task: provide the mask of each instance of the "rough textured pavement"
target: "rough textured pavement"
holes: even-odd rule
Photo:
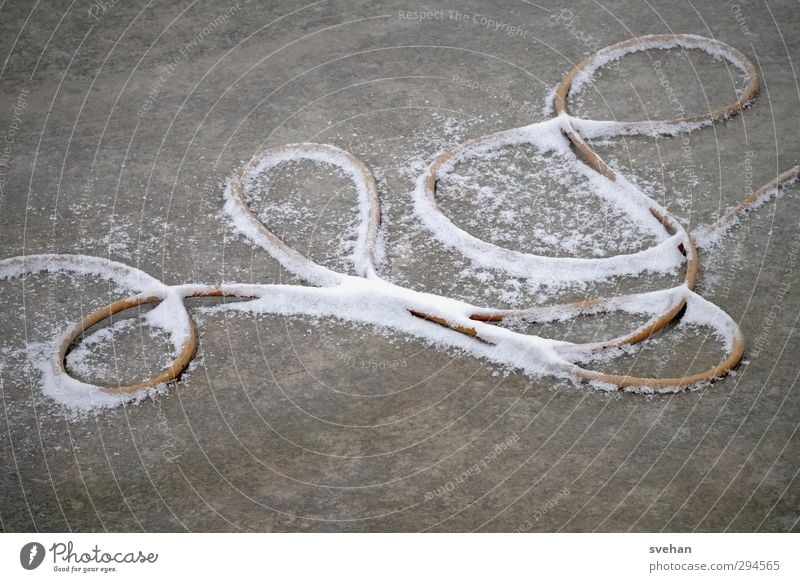
[[[719,248],[703,256],[700,291],[739,321],[749,341],[746,361],[736,375],[699,391],[668,396],[610,395],[547,379],[534,379],[417,340],[335,321],[223,314],[198,316],[201,351],[188,373],[156,401],[78,417],[66,413],[40,392],[37,374],[26,365],[25,342],[45,342],[87,311],[114,299],[103,281],[40,276],[0,284],[0,336],[3,413],[0,417],[0,527],[7,531],[472,531],[784,531],[800,529],[800,401],[797,324],[800,199],[796,187],[737,227]],[[0,185],[0,258],[43,252],[95,253],[136,266],[169,283],[226,281],[295,282],[265,253],[240,239],[220,215],[222,181],[261,147],[304,141],[334,143],[362,157],[379,175],[388,250],[381,273],[408,286],[494,305],[542,300],[538,291],[491,273],[485,277],[419,227],[408,199],[415,175],[437,151],[474,136],[541,120],[548,93],[575,61],[597,49],[639,34],[677,32],[715,37],[747,53],[761,72],[764,92],[744,116],[682,138],[617,140],[599,147],[602,154],[688,224],[702,224],[800,159],[796,65],[800,60],[800,5],[793,1],[696,3],[580,2],[565,9],[549,0],[484,2],[215,2],[117,0],[34,3],[14,0],[0,4]],[[740,79],[722,63],[702,54],[633,55],[605,73],[572,106],[579,115],[601,119],[644,119],[702,112],[730,100]],[[342,269],[341,241],[352,226],[352,189],[342,178],[302,164],[274,181],[275,231],[318,261]],[[712,335],[671,330],[658,343],[613,364],[618,369],[677,375],[709,366],[720,351]],[[579,236],[556,182],[531,216],[504,226],[457,193],[442,192],[444,211],[480,237],[501,236],[497,229],[524,233],[512,246],[529,244],[525,229],[551,215],[561,237]],[[99,370],[144,376],[158,367],[162,344],[134,330],[96,358]],[[543,331],[571,338],[608,334],[619,321],[590,318]],[[654,287],[665,282],[646,278],[563,292],[549,300]],[[535,160],[516,174],[523,185],[549,180]],[[615,228],[590,207],[582,212],[597,237]],[[660,59],[670,90],[656,76],[652,58]]]

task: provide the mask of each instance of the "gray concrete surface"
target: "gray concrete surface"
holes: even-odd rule
[[[721,248],[704,255],[700,291],[740,321],[751,347],[737,375],[696,392],[659,397],[603,394],[546,379],[533,379],[417,340],[333,321],[225,315],[200,316],[200,355],[183,379],[155,401],[75,418],[43,396],[25,358],[25,343],[46,341],[87,310],[111,300],[105,283],[39,276],[0,285],[3,413],[0,417],[0,527],[6,531],[690,531],[787,531],[800,529],[800,395],[797,358],[798,274],[796,255],[800,204],[795,187],[734,231]],[[637,34],[679,32],[714,36],[744,51],[760,68],[765,92],[743,117],[694,134],[688,139],[625,139],[602,145],[601,152],[689,224],[701,224],[800,159],[797,125],[800,5],[790,1],[651,4],[621,1],[559,5],[550,2],[289,2],[147,2],[136,0],[33,3],[14,0],[0,4],[0,133],[8,138],[0,211],[0,257],[39,252],[76,252],[107,256],[137,266],[167,282],[291,281],[268,255],[237,238],[219,214],[223,178],[261,147],[299,141],[324,141],[350,149],[377,170],[381,185],[388,247],[382,273],[402,284],[487,304],[541,300],[539,292],[494,273],[485,277],[418,227],[408,194],[420,165],[437,151],[474,136],[543,119],[545,97],[566,70],[586,53]],[[310,221],[270,225],[320,262],[342,268],[340,240],[352,224],[352,190],[341,178],[301,164],[272,184],[275,201],[309,207]],[[577,113],[596,118],[651,119],[678,112],[658,87],[649,56],[637,55],[599,76],[595,89],[575,101]],[[660,55],[671,85],[688,114],[731,100],[738,77],[707,56]],[[615,366],[644,372],[668,358],[663,374],[684,373],[711,364],[719,349],[708,333],[683,333],[678,329]],[[108,374],[145,375],[159,362],[159,343],[133,332],[95,355]],[[564,211],[566,197],[534,158],[517,176],[521,188],[548,185],[534,200],[542,214],[512,227],[526,229],[546,214]],[[469,195],[443,191],[444,211],[482,237],[498,236],[497,225],[483,220]],[[609,333],[621,322],[602,317],[536,330],[575,338]],[[651,276],[553,294],[551,300],[665,285]],[[586,213],[589,228],[611,249],[612,218]],[[437,17],[422,21],[406,11],[428,11]]]

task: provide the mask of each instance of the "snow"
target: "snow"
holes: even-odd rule
[[[290,144],[254,157],[237,177],[244,186],[255,177],[262,175],[279,165],[291,161],[305,160],[338,167],[351,178],[356,187],[360,221],[351,259],[357,274],[361,276],[372,276],[374,272],[374,257],[379,240],[377,223],[372,220],[373,208],[376,203],[377,194],[374,189],[374,180],[368,170],[347,152],[338,148],[321,144]],[[234,181],[229,181],[225,190],[225,210],[237,230],[268,251],[289,270],[302,278],[323,285],[336,284],[339,280],[339,274],[311,262],[290,249],[282,247],[265,235],[257,218],[239,203],[234,195]]]
[[[763,190],[751,205],[745,208],[745,211],[739,214],[734,214],[735,209],[731,209],[715,223],[710,225],[703,225],[695,229],[691,234],[697,248],[710,249],[720,242],[731,228],[737,225],[745,215],[750,213],[781,196],[785,190],[797,182],[800,169],[794,167],[783,175],[796,174],[779,185]]]
[[[545,375],[575,380],[576,363],[595,357],[598,347],[608,342],[573,343],[519,333],[507,328],[471,319],[471,315],[486,315],[496,311],[442,295],[415,290],[380,277],[376,263],[386,257],[374,176],[358,158],[335,146],[318,144],[290,144],[257,155],[226,182],[223,209],[235,231],[271,254],[283,267],[313,286],[268,284],[168,285],[140,270],[115,261],[83,255],[30,255],[0,260],[0,280],[9,280],[36,273],[102,277],[134,297],[147,295],[160,301],[145,317],[147,324],[166,334],[176,356],[192,338],[192,324],[184,299],[220,291],[243,299],[200,309],[204,312],[234,312],[334,319],[379,327],[416,336],[435,346],[455,348],[537,377]],[[505,290],[512,296],[523,281],[532,286],[562,287],[592,283],[614,277],[677,273],[687,260],[679,248],[690,247],[689,233],[672,217],[672,235],[653,214],[671,215],[630,181],[621,176],[612,182],[578,159],[564,133],[572,130],[588,140],[635,134],[655,136],[693,131],[702,124],[594,121],[563,114],[548,120],[500,132],[457,146],[448,157],[408,165],[419,176],[410,195],[417,219],[437,241],[467,258],[477,270],[477,280],[491,281],[487,271],[518,279]],[[624,215],[627,233],[621,245],[643,244],[639,251],[610,254],[595,248],[591,256],[552,256],[516,251],[479,238],[458,227],[437,205],[431,182],[454,177],[459,165],[471,160],[493,160],[503,149],[530,146],[541,156],[551,155],[559,163],[548,169],[556,183],[571,184],[579,178],[587,194]],[[357,195],[356,239],[347,250],[355,275],[341,273],[314,262],[283,243],[268,227],[276,212],[258,217],[247,207],[245,192],[258,188],[258,180],[282,164],[301,161],[336,167],[352,181]],[[722,310],[681,284],[667,289],[619,296],[581,308],[554,305],[518,310],[518,315],[542,322],[567,320],[580,313],[620,312],[656,317],[681,301],[687,302],[682,324],[711,328],[729,352],[740,333],[737,324]],[[165,392],[165,385],[126,396],[109,394],[101,386],[83,382],[61,372],[53,355],[65,334],[51,342],[28,344],[30,364],[40,373],[42,392],[70,410],[114,407]],[[629,47],[601,50],[593,63],[574,79],[573,91],[579,91],[599,68],[631,52],[646,49],[692,48],[704,50],[746,71],[746,64],[735,54],[704,39],[688,35],[670,42],[650,40]],[[129,324],[117,323],[88,335],[68,357],[71,367],[86,376],[87,351]],[[586,246],[540,230],[532,233],[541,242],[571,254]],[[511,228],[521,215],[537,211],[523,205],[519,210],[505,209],[498,213],[499,221]],[[483,186],[478,195],[489,207],[500,196],[495,188]],[[446,321],[449,328],[413,315],[412,311]],[[592,385],[599,390],[617,389],[597,382]],[[695,238],[703,243],[710,233]]]
[[[574,79],[572,85],[572,93],[579,92],[590,83],[596,71],[619,59],[628,54],[649,50],[669,50],[679,48],[690,50],[701,50],[718,59],[725,59],[746,74],[748,73],[747,65],[738,52],[712,39],[693,34],[684,34],[665,39],[655,35],[648,37],[638,37],[638,42],[622,47],[608,47],[600,50],[593,56],[591,64],[583,69]]]
[[[37,255],[27,255],[0,260],[0,280],[10,280],[23,277],[27,274],[40,273],[44,272],[54,274],[92,275],[104,278],[114,283],[120,288],[142,292],[161,292],[164,284],[140,270],[118,262],[98,257],[83,255],[53,254],[39,254]]]
[[[60,373],[54,365],[53,356],[57,344],[33,342],[28,345],[28,357],[31,365],[40,375],[40,385],[44,394],[54,401],[71,411],[76,412],[107,408],[111,408],[130,403],[136,403],[166,392],[168,388],[164,385],[140,391],[134,394],[111,394],[104,391],[101,386],[80,381],[66,374]]]
[[[550,120],[495,134],[478,142],[469,142],[454,151],[453,155],[441,165],[435,159],[418,179],[413,194],[416,214],[434,237],[448,247],[455,249],[483,268],[500,270],[507,274],[526,278],[539,283],[555,284],[584,283],[610,277],[638,275],[644,273],[674,273],[684,260],[677,246],[688,237],[681,227],[675,235],[668,237],[659,221],[653,215],[650,209],[656,209],[666,215],[666,211],[628,181],[621,179],[614,182],[592,170],[577,158],[563,132],[571,127],[572,119],[565,114]],[[435,194],[428,185],[435,171],[437,178],[444,176],[460,162],[471,157],[489,155],[496,150],[520,144],[531,144],[541,152],[555,152],[568,162],[563,172],[571,171],[578,172],[587,179],[596,195],[617,206],[645,233],[660,238],[660,243],[639,252],[599,258],[551,257],[513,251],[481,240],[459,228],[441,212],[435,201]]]
[[[173,289],[169,289],[158,306],[146,314],[145,318],[149,324],[167,333],[173,346],[175,354],[179,353],[185,344],[190,339],[192,323],[183,301],[183,296]]]

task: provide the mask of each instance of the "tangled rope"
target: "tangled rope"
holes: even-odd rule
[[[473,354],[535,374],[577,379],[622,389],[672,391],[724,376],[739,363],[744,352],[744,338],[737,324],[723,311],[694,292],[699,270],[697,236],[701,234],[704,240],[731,227],[741,215],[768,199],[781,187],[797,179],[800,167],[795,167],[747,197],[712,225],[689,234],[672,215],[607,165],[587,141],[599,135],[677,135],[738,115],[759,93],[759,81],[753,64],[739,51],[720,42],[692,35],[656,35],[634,38],[600,50],[573,68],[554,91],[554,117],[550,120],[474,139],[438,156],[418,180],[414,198],[416,212],[434,236],[480,265],[524,278],[543,269],[557,273],[564,282],[583,282],[648,271],[670,272],[683,265],[683,283],[670,289],[526,309],[493,309],[398,286],[381,278],[375,266],[381,213],[376,181],[370,169],[354,155],[328,144],[290,144],[258,154],[232,177],[225,192],[225,209],[236,229],[313,287],[269,284],[167,285],[138,270],[119,263],[78,255],[36,255],[0,260],[0,279],[33,272],[61,270],[98,274],[116,279],[139,289],[139,293],[96,310],[72,326],[58,341],[50,370],[43,370],[68,390],[86,390],[111,396],[111,405],[175,380],[190,363],[197,349],[197,332],[183,301],[191,297],[238,297],[247,300],[216,307],[271,314],[326,316],[395,328],[440,343],[470,350]],[[451,222],[436,205],[437,181],[460,162],[500,148],[523,144],[573,157],[585,176],[614,195],[632,202],[637,212],[656,222],[663,232],[660,243],[637,253],[590,259],[542,256],[509,250],[471,236]],[[607,122],[582,119],[569,115],[568,99],[588,82],[595,71],[610,61],[641,50],[699,49],[726,60],[745,74],[747,85],[735,102],[704,115],[655,121]],[[283,163],[296,159],[336,165],[351,178],[358,191],[360,222],[353,258],[356,275],[343,274],[313,262],[280,239],[251,212],[245,196],[248,183]],[[85,383],[71,376],[66,364],[67,355],[81,336],[98,323],[126,309],[159,302],[151,321],[169,331],[177,356],[167,368],[146,381],[130,385],[102,386]],[[582,367],[578,363],[645,340],[678,318],[717,330],[727,353],[721,362],[702,373],[672,378],[654,378],[609,374]],[[542,323],[606,311],[649,315],[648,322],[623,335],[600,342],[574,343],[518,333],[496,324],[512,317]]]

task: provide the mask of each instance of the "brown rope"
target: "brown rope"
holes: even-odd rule
[[[744,64],[748,80],[746,87],[734,102],[703,115],[671,118],[659,123],[660,128],[670,127],[680,132],[687,126],[701,126],[730,118],[738,114],[758,96],[760,85],[755,66],[746,56],[736,49],[720,42],[686,35],[673,35],[669,34],[638,37],[615,44],[588,57],[573,68],[564,78],[555,91],[554,108],[556,115],[568,114],[568,99],[575,79],[586,70],[594,66],[601,54],[621,50],[636,52],[648,49],[659,43],[687,43],[689,48],[701,48],[704,44],[723,49]],[[724,376],[739,364],[743,355],[745,344],[743,335],[737,329],[730,355],[713,368],[695,375],[672,378],[652,378],[607,374],[574,366],[569,369],[584,380],[615,385],[619,388],[636,387],[651,388],[657,391],[688,386]],[[682,313],[686,305],[686,298],[682,296],[662,313],[631,333],[598,346],[595,351],[612,350],[644,341],[673,321]],[[744,199],[713,226],[711,230],[716,230],[735,221],[738,217],[769,196],[774,190],[798,177],[800,167],[795,167]],[[616,181],[618,176],[576,130],[566,130],[565,134],[582,158],[595,170],[612,181]],[[694,290],[699,272],[699,264],[696,246],[691,236],[679,249],[688,258],[684,282],[688,290]],[[531,318],[538,310],[534,308],[530,310],[483,310],[470,316],[473,320],[486,322],[500,322],[509,317]],[[435,205],[435,192],[439,170],[454,156],[454,150],[443,152],[432,164],[427,181],[429,197]],[[674,234],[676,230],[673,219],[655,207],[651,207],[651,212],[661,222],[668,234]],[[564,311],[576,314],[586,310],[587,301],[558,306]],[[469,141],[468,146],[479,145],[493,139],[496,133]],[[595,308],[600,308],[611,300],[595,299],[587,303]]]
[[[100,308],[83,318],[66,333],[59,346],[56,357],[55,366],[57,372],[71,376],[66,367],[66,358],[72,348],[79,337],[92,327],[116,314],[132,308],[159,302],[163,300],[164,296],[160,294],[145,294],[123,299]],[[173,381],[183,373],[195,355],[197,347],[197,330],[193,322],[189,318],[189,333],[175,360],[164,370],[160,374],[145,381],[135,384],[104,387],[103,391],[110,394],[130,394]],[[219,289],[213,289],[190,294],[189,297],[241,297],[245,295],[235,293],[225,292]]]
[[[295,152],[300,159],[307,153],[344,155],[346,160],[356,168],[367,191],[369,207],[365,248],[366,271],[357,274],[377,278],[374,267],[381,212],[375,179],[367,166],[353,155],[333,147],[319,144],[289,144],[255,157],[235,177],[231,185],[232,202],[281,257],[311,274],[310,282],[323,285],[334,285],[342,275],[315,263],[289,246],[265,226],[250,210],[245,199],[245,182],[248,172],[272,156]],[[564,78],[555,91],[554,107],[556,115],[568,114],[568,101],[573,84],[580,74],[595,67],[600,56],[614,51],[635,52],[657,47],[658,42],[692,49],[707,46],[723,49],[744,64],[748,78],[747,86],[735,102],[703,115],[669,119],[659,123],[659,127],[684,132],[687,126],[700,126],[726,119],[738,114],[759,94],[759,82],[753,63],[738,50],[719,42],[686,35],[652,35],[632,39],[613,45],[589,57],[577,65]],[[570,364],[564,369],[584,380],[614,385],[621,389],[632,387],[663,391],[689,386],[724,376],[740,362],[744,351],[744,338],[737,326],[730,354],[716,366],[702,373],[674,378],[653,378],[608,374]],[[131,308],[162,301],[164,295],[144,294],[121,300],[101,308],[82,319],[63,338],[56,357],[56,372],[69,375],[65,364],[68,353],[80,336],[93,326],[114,315]],[[175,360],[157,376],[141,383],[102,388],[105,392],[113,394],[133,393],[175,380],[186,368],[196,352],[197,332],[190,318],[189,335]],[[599,344],[592,349],[595,353],[643,342],[680,316],[686,306],[686,295],[682,295],[663,312],[628,334]],[[800,173],[800,167],[795,167],[747,197],[709,228],[710,232],[720,231],[734,223],[740,216],[765,200],[778,188],[796,179]],[[584,160],[596,171],[614,182],[618,177],[575,128],[563,132]],[[515,310],[477,309],[469,318],[477,322],[498,323],[512,316],[535,320],[542,308]],[[699,272],[697,248],[691,235],[678,248],[686,257],[685,288],[693,292]],[[600,298],[551,307],[572,315],[614,310],[611,299]],[[483,341],[478,328],[450,323],[444,318],[409,308],[410,314]],[[427,191],[434,205],[438,172],[456,153],[450,150],[437,157],[431,165],[426,180]],[[653,205],[650,210],[671,236],[680,228],[672,218]],[[191,292],[190,297],[244,296],[217,287]],[[463,143],[458,149],[479,145],[497,136],[493,134]]]

